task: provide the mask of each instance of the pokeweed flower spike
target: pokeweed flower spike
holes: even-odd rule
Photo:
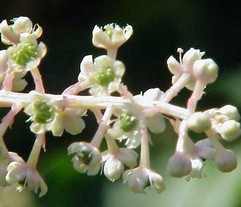
[[[218,75],[218,66],[212,58],[204,58],[205,52],[192,48],[185,52],[178,47],[179,61],[172,56],[167,59],[167,66],[172,75],[172,85],[165,93],[158,88],[152,88],[134,96],[122,82],[122,78],[126,70],[124,63],[117,59],[118,48],[126,42],[133,34],[133,28],[129,25],[122,28],[116,24],[108,24],[103,27],[95,26],[92,33],[92,42],[95,47],[105,49],[107,53],[93,58],[92,54],[84,56],[80,64],[80,72],[77,78],[77,82],[69,86],[59,95],[50,94],[46,93],[38,67],[47,50],[45,44],[37,41],[42,33],[42,29],[38,24],[34,25],[28,17],[19,17],[13,19],[10,24],[4,19],[0,24],[1,42],[9,47],[0,51],[0,107],[10,107],[10,110],[0,123],[0,186],[15,186],[20,191],[26,189],[34,191],[41,196],[45,195],[47,191],[47,186],[37,169],[41,149],[45,148],[46,140],[45,133],[50,132],[55,136],[62,136],[65,131],[73,135],[81,134],[85,127],[84,118],[89,112],[93,113],[99,126],[90,142],[79,140],[69,145],[68,153],[72,158],[73,168],[81,173],[93,176],[101,172],[108,180],[113,181],[122,178],[124,183],[135,193],[144,193],[147,187],[153,188],[158,192],[162,192],[165,188],[164,180],[161,175],[151,167],[150,153],[151,133],[160,134],[166,129],[167,121],[176,133],[178,138],[175,151],[168,161],[167,170],[171,176],[180,178],[185,177],[187,181],[193,178],[202,178],[205,174],[205,163],[212,159],[216,164],[218,169],[223,172],[229,172],[237,168],[237,159],[235,153],[221,144],[225,141],[230,142],[237,140],[241,136],[240,121],[240,114],[235,106],[227,105],[202,111],[197,110],[197,103],[202,98],[203,92],[208,84],[214,83]],[[13,122],[16,115],[22,111],[29,116],[30,129],[36,136],[30,155],[26,162],[15,152],[9,152],[4,140],[4,135]],[[170,102],[184,87],[192,92],[186,102],[186,106],[178,106]],[[27,84],[24,78],[29,71],[32,75],[35,85],[35,89],[28,92],[13,92],[23,90]],[[195,142],[192,138],[193,133],[199,134],[200,139]]]

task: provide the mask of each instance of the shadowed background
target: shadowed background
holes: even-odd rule
[[[241,33],[240,25],[241,9],[230,1],[186,0],[145,0],[115,0],[84,1],[70,0],[16,0],[12,1],[2,0],[0,10],[0,20],[9,19],[23,15],[29,17],[34,23],[38,23],[45,29],[41,39],[48,47],[48,52],[40,67],[47,93],[59,94],[68,86],[76,82],[79,71],[79,64],[83,57],[90,54],[97,56],[105,53],[105,51],[93,47],[91,41],[92,30],[96,24],[102,26],[108,23],[116,23],[122,26],[129,24],[133,26],[134,33],[130,40],[119,50],[118,59],[124,62],[126,66],[126,72],[123,81],[135,95],[152,87],[159,87],[165,91],[170,86],[171,76],[167,70],[166,61],[170,55],[178,56],[176,49],[181,46],[186,52],[191,46],[206,52],[205,58],[211,57],[216,61],[220,69],[219,78],[215,84],[209,86],[206,90],[207,94],[198,105],[200,109],[210,107],[219,107],[225,104],[230,103],[241,109],[241,93],[240,89],[241,69],[240,41]],[[201,180],[195,180],[188,183],[169,178],[165,171],[165,165],[168,157],[173,153],[175,141],[175,133],[167,131],[163,134],[154,138],[154,144],[151,148],[155,169],[165,175],[167,191],[160,195],[150,193],[136,197],[127,187],[118,182],[109,184],[103,176],[89,177],[78,173],[73,170],[66,148],[72,142],[81,139],[91,139],[95,125],[91,114],[86,120],[87,126],[82,135],[73,137],[66,133],[62,138],[56,138],[48,134],[47,147],[47,152],[42,153],[39,164],[39,168],[49,187],[49,191],[46,196],[37,201],[33,206],[57,207],[93,206],[97,207],[108,206],[160,206],[158,205],[177,207],[183,206],[187,207],[198,206],[198,202],[205,196],[209,195],[209,184],[212,180],[212,199],[222,203],[218,206],[224,207],[228,206],[223,200],[233,192],[241,187],[238,177],[241,173],[240,167],[233,174],[227,175],[220,174],[215,168],[214,164],[208,165],[207,170],[208,177]],[[12,130],[8,132],[5,138],[10,149],[17,152],[26,159],[34,140],[34,135],[28,131],[29,123],[24,123],[27,118],[23,113],[17,117]],[[174,103],[185,104],[187,96],[191,94],[186,89]],[[235,193],[232,193],[232,206],[237,206],[241,203]],[[220,182],[225,186],[230,186],[231,190],[218,191]],[[210,198],[203,206],[214,206]],[[29,90],[33,86],[29,77]],[[3,202],[0,194],[0,207]],[[1,43],[0,49],[6,48]],[[241,144],[236,142],[231,147]],[[188,197],[193,197],[191,203]],[[174,197],[177,203],[172,203]]]

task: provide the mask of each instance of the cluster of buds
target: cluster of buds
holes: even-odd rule
[[[18,190],[28,189],[33,190],[42,197],[47,191],[47,186],[36,169],[41,149],[45,147],[45,132],[51,132],[53,136],[61,136],[64,131],[74,135],[80,134],[85,127],[84,116],[91,112],[95,115],[98,127],[90,142],[80,140],[70,144],[67,150],[72,159],[74,169],[81,173],[86,173],[91,176],[101,173],[110,181],[121,179],[136,193],[143,193],[147,187],[153,188],[158,192],[162,192],[166,188],[162,176],[151,165],[150,155],[151,133],[160,134],[166,129],[166,122],[170,122],[178,136],[176,150],[168,161],[167,170],[173,177],[184,177],[188,180],[203,177],[204,161],[213,160],[222,172],[229,172],[235,169],[237,165],[235,154],[230,150],[223,147],[221,141],[233,141],[240,137],[241,133],[239,120],[240,116],[236,107],[229,105],[204,111],[197,111],[197,103],[202,97],[205,87],[216,80],[218,73],[218,66],[211,58],[203,59],[204,53],[197,49],[191,48],[182,56],[183,50],[179,48],[179,62],[172,56],[168,57],[167,64],[168,68],[173,75],[172,80],[172,85],[165,93],[158,88],[153,88],[134,96],[122,82],[122,78],[125,72],[125,67],[122,61],[116,59],[119,47],[127,41],[134,32],[130,24],[123,28],[115,24],[109,24],[103,27],[94,26],[92,40],[94,46],[105,50],[106,54],[95,57],[88,55],[83,58],[80,64],[80,72],[75,83],[66,88],[59,96],[45,93],[38,67],[46,52],[45,44],[37,41],[43,31],[39,25],[33,26],[28,17],[17,17],[10,26],[6,20],[2,21],[0,28],[2,44],[10,45],[8,49],[0,51],[0,107],[12,107],[0,124],[0,185],[16,185]],[[15,116],[22,110],[29,116],[30,130],[37,136],[27,162],[15,153],[9,152],[3,138],[6,131],[11,125]],[[177,106],[170,103],[184,87],[193,92],[184,107]],[[14,92],[20,91],[26,86],[27,82],[23,79],[27,72],[31,72],[36,88],[28,93]],[[190,135],[189,131],[203,135],[203,138],[195,143]],[[88,90],[89,95],[82,95],[82,92]]]

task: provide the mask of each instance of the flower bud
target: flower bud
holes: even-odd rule
[[[238,138],[241,134],[240,123],[237,122],[233,120],[228,120],[223,123],[221,128],[220,133],[223,139],[225,139],[227,141],[233,141]]]
[[[104,168],[104,174],[109,180],[114,181],[117,179],[119,179],[122,174],[124,171],[124,165],[121,161],[117,159],[113,156],[112,156],[110,157],[109,157],[105,163]]]
[[[235,154],[230,150],[224,150],[220,152],[216,155],[215,161],[220,171],[225,172],[230,172],[236,168],[237,166],[237,160]]]
[[[15,185],[19,188],[17,189],[21,189],[24,187],[34,191],[35,193],[39,193],[39,197],[41,197],[46,194],[48,189],[46,184],[42,177],[39,174],[35,168],[29,166],[25,163],[19,163],[15,161],[9,164],[7,168],[6,180],[9,184],[14,185]],[[24,183],[23,187],[22,184],[22,183]]]
[[[202,82],[202,83],[207,84],[213,83],[216,79],[218,75],[218,67],[216,63],[211,59],[204,59],[200,60],[197,60],[194,64],[193,69],[193,73],[196,79],[197,79]]]
[[[220,112],[225,115],[230,119],[237,121],[241,120],[240,119],[240,115],[236,107],[235,107],[231,105],[227,105],[223,106],[223,107],[219,109],[219,113]]]
[[[191,162],[187,155],[185,153],[181,152],[176,152],[169,160],[167,165],[167,169],[169,174],[174,177],[179,177],[179,178],[187,175],[191,172],[192,168]]]
[[[197,112],[193,114],[188,118],[187,123],[187,127],[193,131],[197,133],[201,133],[210,128],[211,126],[211,122],[206,114],[205,114],[201,112]]]

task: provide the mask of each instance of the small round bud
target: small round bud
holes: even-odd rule
[[[237,122],[233,120],[228,120],[223,123],[220,131],[222,138],[226,140],[227,141],[233,141],[238,138],[241,134],[240,123]]]
[[[201,59],[203,60],[198,60],[194,63],[193,72],[194,75],[196,79],[197,79],[203,83],[208,84],[213,83],[216,79],[218,75],[218,67],[216,63],[211,59]]]
[[[205,114],[201,112],[197,112],[193,114],[188,118],[187,123],[187,127],[191,130],[197,133],[201,133],[210,128],[211,126],[211,122],[206,114]]]
[[[191,162],[187,155],[184,153],[180,152],[176,152],[173,156],[171,156],[168,162],[167,167],[168,172],[171,176],[175,177],[179,177],[179,178],[187,175],[191,172],[192,168]]]
[[[107,160],[104,165],[104,174],[110,181],[114,181],[120,178],[122,174],[124,171],[124,165],[121,161],[117,159],[113,156],[112,156],[108,159]]]
[[[227,105],[223,106],[223,107],[219,109],[219,113],[220,112],[225,115],[230,119],[237,121],[241,120],[240,119],[240,115],[236,107],[235,107],[231,105]]]
[[[217,153],[215,160],[216,163],[220,171],[225,172],[230,172],[236,168],[237,166],[237,160],[235,154],[230,150],[224,150],[221,152]]]

